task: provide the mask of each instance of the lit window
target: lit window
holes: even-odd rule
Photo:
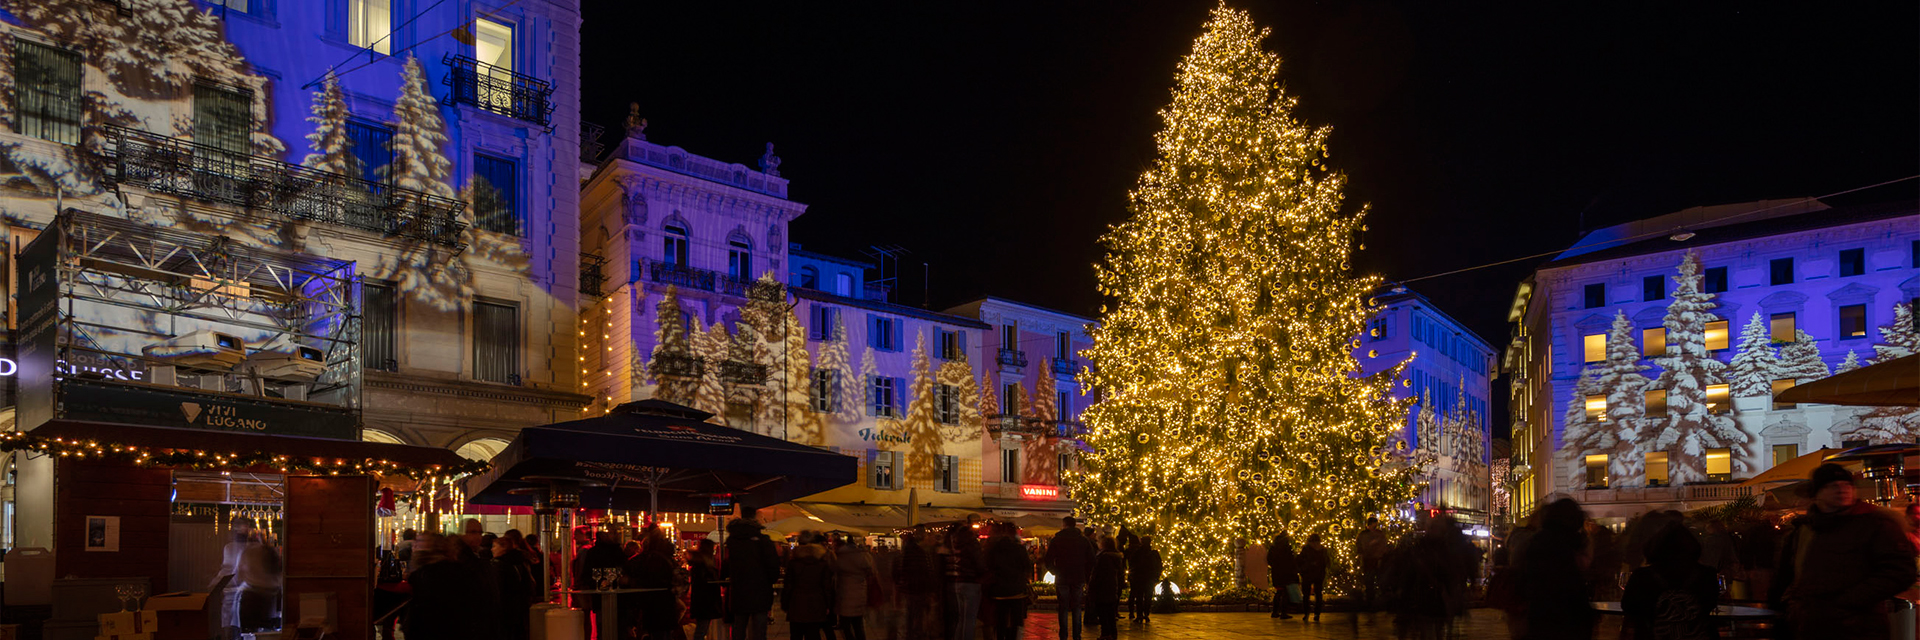
[[[1585,397],[1584,403],[1585,409],[1585,415],[1590,419],[1603,422],[1606,420],[1606,397],[1603,395],[1590,395]]]
[[[1863,337],[1867,335],[1867,327],[1866,306],[1862,304],[1841,306],[1839,310],[1840,337],[1845,338]]]
[[[520,337],[517,316],[518,308],[508,303],[481,302],[476,300],[473,304],[474,346],[474,378],[482,381],[513,384],[520,384],[518,362]]]
[[[377,53],[385,55],[391,53],[391,38],[388,37],[392,22],[391,0],[348,0],[348,11],[349,41],[354,46],[371,49]]]
[[[1020,449],[1016,446],[1001,450],[1002,456],[1001,465],[1002,469],[1001,482],[1006,483],[1017,483],[1021,481],[1020,464]]]
[[[1793,460],[1799,456],[1799,446],[1796,444],[1781,444],[1772,446],[1772,465],[1777,466],[1783,463]]]
[[[1647,418],[1665,418],[1667,414],[1667,392],[1663,390],[1650,390],[1645,393],[1646,414]]]
[[[1645,356],[1650,357],[1664,356],[1667,348],[1666,332],[1664,327],[1656,327],[1643,330],[1643,352]]]
[[[1776,398],[1783,392],[1796,386],[1796,379],[1783,379],[1771,381],[1771,393]],[[1793,409],[1796,405],[1793,403],[1784,403],[1776,400],[1773,404],[1773,408],[1777,410],[1786,409]]]
[[[1706,456],[1706,473],[1709,480],[1718,481],[1726,481],[1731,479],[1731,459],[1730,450],[1726,448],[1707,449]]]
[[[1770,314],[1770,333],[1772,341],[1779,343],[1791,342],[1795,341],[1797,333],[1795,312]]]
[[[1662,450],[1655,452],[1646,452],[1645,457],[1645,467],[1648,486],[1665,486],[1668,482],[1668,454]]]
[[[1585,462],[1587,474],[1587,488],[1608,488],[1608,466],[1609,456],[1604,454],[1585,455]]]
[[[1606,361],[1606,334],[1591,334],[1583,338],[1585,362],[1590,363]]]
[[[1725,320],[1708,321],[1705,326],[1705,346],[1708,351],[1729,349],[1729,323]]]
[[[492,66],[501,71],[511,73],[515,67],[513,63],[514,35],[512,26],[486,19],[476,19],[475,50],[478,61]]]
[[[1706,389],[1706,398],[1709,411],[1716,414],[1725,413],[1731,410],[1729,399],[1729,385],[1724,384],[1708,385]]]

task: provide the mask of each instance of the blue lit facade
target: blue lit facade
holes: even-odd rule
[[[1490,381],[1495,373],[1494,351],[1486,342],[1417,293],[1398,285],[1381,290],[1371,301],[1382,309],[1370,320],[1355,352],[1363,375],[1370,375],[1411,359],[1396,390],[1398,397],[1415,399],[1416,404],[1407,417],[1404,437],[1408,444],[1429,465],[1428,486],[1419,499],[1423,506],[1452,508],[1465,520],[1483,521],[1490,509],[1491,492],[1488,471],[1490,459]]]

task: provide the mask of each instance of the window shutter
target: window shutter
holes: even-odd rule
[[[966,357],[966,342],[967,332],[963,330],[955,332],[956,339],[957,357],[962,358]]]
[[[903,332],[903,325],[905,324],[897,319],[889,323],[891,331],[890,345],[894,351],[900,351],[904,349]]]
[[[811,340],[820,340],[822,333],[822,326],[820,320],[823,308],[819,307],[809,307],[809,325],[808,338]]]
[[[907,393],[906,378],[902,377],[895,377],[893,384],[895,391],[893,410],[893,416],[899,417],[904,415],[904,407]]]
[[[878,317],[871,314],[867,314],[866,330],[867,346],[873,348],[879,348]]]
[[[905,488],[905,452],[890,452],[896,472],[892,475],[892,484],[891,489],[897,490]]]
[[[868,410],[867,415],[872,416],[880,415],[880,409],[879,400],[880,398],[878,382],[879,378],[874,376],[869,376],[867,382]]]

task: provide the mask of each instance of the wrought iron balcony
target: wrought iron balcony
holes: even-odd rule
[[[720,376],[723,381],[743,385],[757,385],[764,384],[768,377],[768,367],[764,365],[734,360],[727,360],[720,363]]]
[[[674,285],[683,289],[691,289],[705,291],[715,291],[717,282],[724,275],[714,271],[677,264],[648,260],[647,265],[648,277],[655,283]]]
[[[104,144],[97,153],[104,182],[110,185],[141,187],[148,191],[272,212],[287,218],[341,225],[380,234],[463,249],[461,212],[465,205],[460,201],[242,153],[109,124],[102,129]]]
[[[443,57],[443,63],[448,66],[448,73],[442,81],[452,89],[445,100],[447,104],[467,104],[484,110],[543,126],[550,126],[554,105],[551,99],[552,85],[546,81],[482,62],[470,57],[449,54]]]
[[[655,377],[698,377],[704,374],[706,364],[704,358],[696,356],[664,354],[653,356],[648,367],[648,372]]]
[[[1024,367],[1028,365],[1026,354],[1021,350],[1016,349],[1000,348],[998,352],[997,360],[999,364],[1014,367]]]
[[[1015,414],[1001,414],[986,417],[985,421],[988,431],[995,436],[1005,433],[1036,434],[1045,428],[1040,421],[1034,420]]]
[[[580,256],[580,273],[579,290],[582,295],[596,297],[603,296],[603,285],[606,279],[604,268],[608,260],[600,255],[582,252]]]
[[[1082,422],[1069,420],[1058,420],[1052,422],[1054,431],[1053,436],[1061,438],[1075,438],[1084,436],[1088,433],[1088,429]]]
[[[1057,375],[1071,376],[1077,373],[1078,369],[1078,363],[1076,359],[1070,358],[1055,358],[1051,360],[1051,372]]]

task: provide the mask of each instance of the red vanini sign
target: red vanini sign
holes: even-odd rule
[[[1055,486],[1045,485],[1020,485],[1021,496],[1025,499],[1040,500],[1050,500],[1058,498],[1059,488]]]

